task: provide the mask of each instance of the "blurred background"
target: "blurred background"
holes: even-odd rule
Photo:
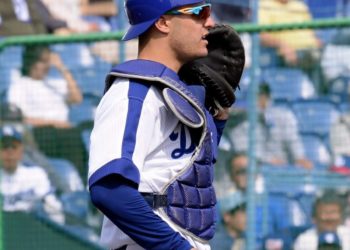
[[[350,0],[212,0],[212,15],[217,22],[230,24],[237,29],[244,43],[246,54],[246,65],[226,129],[220,142],[214,183],[217,191],[218,209],[217,233],[210,243],[213,250],[227,250],[350,249]],[[128,26],[122,0],[0,0],[0,11],[0,187],[2,212],[0,216],[0,250],[89,249],[104,249],[98,242],[103,215],[91,205],[88,193],[87,182],[89,139],[96,107],[103,94],[105,76],[113,66],[123,61],[137,58],[137,41],[120,42],[120,38]]]

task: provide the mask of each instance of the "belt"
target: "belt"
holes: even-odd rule
[[[142,193],[141,191],[141,194],[147,203],[154,209],[156,209],[160,207],[166,207],[168,204],[167,197],[166,193],[165,195],[156,194],[152,193]]]

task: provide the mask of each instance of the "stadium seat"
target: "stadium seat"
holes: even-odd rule
[[[49,158],[49,162],[50,162],[55,172],[55,173],[59,178],[59,180],[57,180],[58,189],[63,192],[72,192],[84,190],[84,187],[83,182],[76,168],[72,163],[67,160],[59,158]]]
[[[0,65],[2,69],[4,67],[9,68],[15,68],[19,69],[22,65],[22,54],[23,48],[20,46],[14,46],[10,47],[7,47],[1,51],[0,56]]]
[[[84,143],[85,148],[88,153],[89,151],[90,141],[91,129],[87,129],[83,130],[81,134],[83,143]]]
[[[76,125],[77,125],[83,122],[89,121],[93,121],[96,108],[101,97],[88,93],[87,94],[83,94],[83,100],[81,103],[73,105],[70,108],[69,118],[72,123]]]
[[[277,232],[268,235],[264,238],[263,243],[262,249],[265,250],[277,249],[284,250],[289,250],[293,248],[293,244],[296,238],[302,233],[311,227],[311,225],[307,225],[303,226],[293,226],[289,227]]]
[[[307,4],[312,15],[314,19],[323,18],[334,18],[340,14],[342,10],[343,2],[343,0],[304,0],[306,4]]]
[[[80,219],[82,221],[86,220],[88,213],[90,199],[87,191],[74,191],[76,192],[71,192],[63,193],[60,198],[61,202],[62,202],[63,208],[64,213],[68,216],[73,216],[75,220],[76,219]]]
[[[81,89],[84,93],[90,93],[98,96],[102,96],[104,88],[104,84],[106,76],[106,74],[110,71],[111,67],[110,63],[105,63],[101,61],[100,63],[96,63],[93,67],[83,67],[77,68],[72,70],[72,73],[77,82]]]
[[[304,0],[308,6],[313,18],[315,19],[334,18],[343,15],[343,0]],[[318,37],[322,40],[324,44],[331,42],[334,37],[336,34],[336,30],[334,29],[319,29],[321,30],[316,30],[316,33]]]
[[[300,133],[304,133],[308,134],[313,133],[323,137],[328,137],[331,125],[338,118],[339,114],[335,104],[330,101],[326,100],[316,99],[310,100],[299,100],[292,103],[291,107],[297,118],[299,130]]]
[[[267,68],[262,73],[262,81],[266,83],[270,86],[271,90],[272,97],[275,101],[280,99],[288,101],[293,101],[302,98],[311,98],[316,96],[315,92],[315,88],[313,84],[306,74],[299,69],[283,68]]]
[[[264,68],[279,67],[277,66],[281,64],[281,60],[277,54],[276,50],[275,48],[267,47],[261,47],[260,51],[259,62],[261,67]]]
[[[313,134],[302,134],[301,137],[304,148],[305,154],[307,159],[311,160],[315,165],[316,168],[327,169],[331,163],[331,154],[329,149],[323,141],[323,140],[320,136]]]
[[[347,101],[343,102],[338,104],[338,108],[341,114],[349,113],[350,111],[350,103]]]
[[[276,166],[265,164],[261,166],[261,170],[264,177],[267,181],[264,182],[267,192],[286,194],[289,196],[296,196],[305,191],[305,185],[300,180],[300,176],[306,177],[305,176],[310,173],[308,171],[302,168],[295,165]],[[283,181],[281,181],[281,176],[283,176]]]
[[[62,44],[52,45],[50,48],[55,52],[59,54],[66,67],[67,67],[72,70],[72,69],[84,67],[89,67],[93,66],[95,62],[90,50],[86,44],[80,43],[75,43],[73,44]]]
[[[17,80],[20,75],[20,71],[22,64],[22,54],[23,48],[19,46],[13,46],[11,47],[7,47],[4,49],[0,51],[0,73],[1,77],[0,86],[0,97],[2,100],[5,96],[8,88],[11,83]]]
[[[329,91],[328,89],[329,94],[329,98],[333,101],[337,103],[344,103],[349,101],[349,94],[350,80],[350,76],[342,75],[329,82]]]
[[[236,108],[242,109],[246,109],[248,104],[247,100],[248,98],[249,84],[250,86],[251,80],[251,72],[249,69],[245,69],[241,77],[240,84],[240,88],[235,91],[235,95],[236,99],[235,103],[232,105]]]

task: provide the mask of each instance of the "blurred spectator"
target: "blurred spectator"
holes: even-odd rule
[[[247,184],[247,178],[248,158],[246,152],[231,152],[231,151],[226,154],[230,154],[229,155],[224,163],[224,166],[222,166],[225,170],[225,172],[221,174],[221,178],[215,181],[214,184],[216,187],[216,193],[218,200],[232,194],[239,192],[244,193],[246,192]],[[264,184],[262,176],[258,174],[255,179],[255,191],[258,193],[262,193]]]
[[[5,102],[1,102],[0,105],[0,126],[10,125],[16,128],[22,135],[23,152],[22,163],[29,165],[38,165],[44,168],[46,172],[47,172],[52,183],[56,188],[61,189],[65,188],[59,185],[59,177],[52,167],[47,158],[38,148],[30,128],[24,123],[24,118],[22,112],[16,105]]]
[[[267,203],[267,208],[260,202],[256,202],[255,219],[255,224],[257,244],[259,245],[262,243],[263,237],[269,234],[280,231],[291,226],[298,226],[306,224],[306,217],[299,204],[282,193],[269,193],[266,195],[264,188],[264,181],[262,176],[258,174],[255,179],[255,199],[258,201],[264,198]],[[225,179],[225,177],[215,183],[218,196],[218,200],[222,200],[224,203],[225,197],[241,195],[245,197],[248,185],[247,180],[248,157],[245,153],[240,152],[232,155],[227,164],[229,180]],[[265,216],[264,212],[267,212],[267,218],[263,219]]]
[[[218,205],[220,212],[219,218],[221,219],[218,223],[216,232],[213,239],[210,242],[212,249],[220,249],[241,250],[245,249],[245,242],[246,220],[246,203],[242,193],[239,192],[234,194],[226,196],[218,201]]]
[[[345,220],[344,224],[348,227],[350,228],[350,191],[349,189],[346,193],[345,191],[345,204],[344,215],[344,222]]]
[[[259,111],[259,121],[256,128],[256,141],[257,157],[261,162],[274,165],[285,165],[292,164],[300,166],[307,169],[313,169],[313,164],[309,160],[305,158],[303,146],[299,135],[296,117],[294,115],[291,111],[285,108],[276,106],[272,103],[270,89],[268,84],[262,83],[259,87],[258,107]],[[248,151],[248,138],[249,124],[246,119],[234,127],[229,133],[233,146],[234,150],[239,152],[244,151]]]
[[[67,27],[67,23],[63,21],[55,19],[51,14],[44,4],[39,0],[3,0],[0,4],[0,36],[24,35],[43,34],[47,33],[62,34],[69,34],[73,32]]]
[[[332,124],[329,135],[330,143],[331,150],[333,155],[333,164],[330,170],[344,175],[350,175],[350,112],[342,114],[335,123]]]
[[[337,121],[333,124],[332,125],[330,131],[330,142],[332,153],[333,153],[335,157],[341,156],[345,156],[350,157],[350,111],[349,113],[345,113],[341,115]]]
[[[26,123],[35,126],[52,126],[58,128],[66,128],[71,126],[68,120],[69,107],[68,104],[78,103],[82,101],[82,95],[76,82],[68,68],[66,68],[59,56],[51,52],[49,48],[44,46],[27,46],[23,53],[22,78],[11,84],[8,93],[9,102],[17,105],[22,111],[24,115]],[[51,66],[55,68],[62,74],[63,79],[48,79],[47,76]]]
[[[114,0],[81,0],[81,12],[83,16],[99,16],[107,18],[110,17],[117,15],[117,8],[116,4]]]
[[[325,248],[325,245],[330,245],[337,246],[340,242],[342,250],[350,250],[350,228],[343,225],[344,221],[344,202],[334,190],[326,190],[315,202],[313,206],[313,215],[314,227],[299,235],[295,242],[294,247],[295,250],[307,250],[330,249],[338,249],[336,248]]]
[[[45,26],[48,33],[52,33],[58,35],[64,35],[72,33],[72,32],[68,27],[66,22],[61,20],[56,19],[52,16],[47,7],[43,4],[41,0],[35,0],[36,2],[37,11],[40,16],[42,21]]]
[[[102,2],[98,8],[94,5],[90,5],[89,1],[85,0],[59,0],[61,1],[53,0],[41,0],[46,6],[53,17],[59,20],[66,22],[69,29],[75,33],[83,33],[105,31],[110,31],[110,26],[106,20],[105,21],[103,17],[91,19],[84,19],[83,14],[96,14],[108,10],[105,14],[107,15],[116,12],[116,6],[112,5],[112,4],[106,4],[106,6],[102,6]],[[107,5],[110,7],[106,8]]]
[[[22,135],[14,126],[6,125],[1,127],[0,133],[1,143],[1,163],[2,167],[0,172],[1,176],[0,181],[1,185],[0,188],[3,199],[3,209],[6,211],[33,211],[42,205],[45,212],[58,222],[62,223],[64,222],[64,218],[62,214],[62,205],[53,193],[51,184],[46,173],[41,167],[35,166],[24,166],[21,162],[23,155]]]
[[[111,18],[116,19],[117,11],[116,3],[112,0],[59,0],[61,1],[53,0],[37,0],[42,2],[46,7],[52,19],[65,23],[66,27],[56,30],[55,34],[63,34],[98,32],[104,32],[111,31]],[[101,58],[107,62],[113,64],[118,62],[119,43],[115,41],[100,41],[92,44],[90,49],[93,54]],[[133,57],[136,52],[134,44],[136,42],[134,41],[127,43],[127,51],[126,55],[129,57],[130,50]],[[88,49],[81,51],[88,54],[91,52]],[[130,49],[129,43],[134,45]]]
[[[76,166],[85,179],[87,155],[84,145],[82,141],[80,129],[71,125],[69,121],[69,104],[78,103],[82,101],[82,95],[79,88],[70,71],[64,65],[58,55],[51,52],[48,47],[42,46],[29,46],[25,48],[23,55],[22,77],[11,84],[8,91],[8,101],[21,109],[23,113],[25,123],[33,126],[33,133],[40,150],[48,156],[68,159]],[[55,68],[62,74],[63,78],[51,79],[47,77],[51,66]]]
[[[293,65],[301,64],[308,67],[319,60],[319,54],[318,50],[321,46],[321,42],[316,36],[315,31],[302,29],[300,30],[292,30],[277,32],[265,32],[260,35],[262,45],[276,49],[278,55],[283,59],[283,63],[287,65]],[[299,22],[299,23],[311,21],[312,17],[308,8],[304,1],[296,0],[261,0],[259,8],[259,23],[266,25],[272,24],[291,23]]]
[[[40,14],[37,10],[37,5],[36,0],[0,0],[0,37],[4,36],[25,35],[41,34],[46,33],[45,26],[41,18]]]
[[[341,76],[350,76],[350,66],[348,58],[349,58],[350,52],[349,41],[350,43],[350,29],[346,27],[336,30],[336,33],[328,43],[326,44],[322,54],[321,63],[322,69],[326,80],[331,81]],[[350,6],[350,4],[347,5]]]
[[[241,23],[248,22],[250,21],[251,13],[249,7],[249,3],[247,4],[242,3],[242,6],[233,3],[221,1],[216,1],[218,2],[212,2],[212,10],[214,17],[218,22],[231,23]]]

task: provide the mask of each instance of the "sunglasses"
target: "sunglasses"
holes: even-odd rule
[[[16,149],[20,146],[20,142],[16,141],[18,140],[10,139],[4,139],[6,140],[1,140],[1,142],[0,149],[4,150],[11,149]]]
[[[3,144],[1,147],[2,150],[15,149],[16,149],[20,146],[19,145],[15,144]]]
[[[211,4],[205,4],[201,5],[192,7],[186,7],[178,9],[173,10],[166,12],[166,14],[171,15],[180,15],[184,14],[187,15],[193,15],[201,19],[206,19],[210,17],[211,11]]]
[[[247,172],[247,170],[243,168],[244,169],[240,169],[233,171],[233,173],[235,176],[240,175],[245,175]]]

